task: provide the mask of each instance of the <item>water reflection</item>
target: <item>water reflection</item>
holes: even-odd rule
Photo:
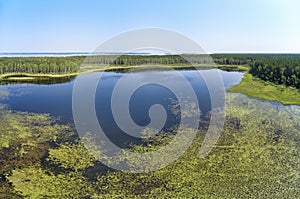
[[[61,78],[63,79],[43,80],[33,83],[26,82],[26,85],[19,82],[10,83],[5,85],[1,85],[0,88],[6,90],[5,94],[5,98],[0,99],[0,103],[7,104],[8,108],[19,111],[50,114],[60,119],[59,122],[63,124],[69,123],[73,124],[72,103],[72,93],[75,78]],[[181,119],[172,113],[171,107],[172,103],[177,100],[173,93],[165,87],[153,84],[149,84],[141,87],[135,91],[130,100],[129,106],[131,117],[135,123],[142,126],[146,126],[150,122],[149,113],[149,107],[155,104],[161,104],[167,112],[167,118],[163,130],[167,131],[178,124]],[[119,128],[114,119],[111,108],[111,98],[114,88],[119,80],[123,77],[125,73],[115,72],[102,72],[103,74],[96,90],[95,101],[95,108],[98,119],[101,126],[113,142],[127,144],[126,141],[131,142],[134,140],[130,137]],[[180,73],[189,83],[195,92],[201,112],[201,120],[210,119],[204,116],[211,110],[210,94],[205,82],[197,70],[181,70]],[[148,71],[136,72],[132,75],[136,80],[145,78],[150,74],[162,79],[166,82],[181,87],[181,82],[173,82],[174,71],[170,71]],[[219,71],[223,79],[224,84],[226,88],[239,83],[243,77],[243,73]],[[80,75],[81,78],[87,78],[91,81],[97,77],[100,72]],[[205,126],[200,124],[203,128]]]

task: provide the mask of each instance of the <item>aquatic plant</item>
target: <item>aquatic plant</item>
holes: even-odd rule
[[[18,140],[10,138],[8,149],[5,144],[1,149],[2,155],[8,150],[13,157],[20,160],[13,163],[8,159],[1,159],[2,176],[7,181],[1,181],[0,196],[4,192],[15,197],[36,198],[48,197],[53,198],[146,198],[236,198],[296,198],[300,195],[300,172],[299,168],[300,162],[300,108],[296,106],[287,107],[280,104],[256,100],[240,94],[232,93],[227,94],[226,119],[224,128],[220,138],[210,154],[206,158],[199,159],[199,151],[206,131],[199,131],[193,143],[183,155],[173,163],[160,170],[143,173],[133,173],[110,170],[95,173],[92,181],[85,174],[86,170],[92,171],[98,164],[77,138],[65,139],[59,134],[56,139],[50,136],[52,129],[54,133],[68,131],[69,127],[53,123],[49,116],[14,113],[18,117],[10,117],[11,112],[2,113],[1,117],[5,119],[6,123],[0,123],[6,131],[17,132]],[[135,152],[147,152],[156,150],[170,142],[175,135],[164,132],[143,140],[143,145],[133,145],[130,151]],[[24,129],[28,132],[41,132],[46,128],[44,136],[36,137],[28,133],[20,134]],[[138,167],[141,160],[137,160],[135,164],[129,164],[124,158],[121,163],[128,167]],[[34,143],[26,151],[21,153],[22,143]],[[35,152],[42,147],[42,153],[36,154],[37,158],[29,159],[31,151]],[[92,142],[94,138],[87,136],[85,142]],[[18,120],[8,125],[7,121]],[[151,134],[151,129],[147,129],[146,134]],[[95,150],[101,152],[95,145]],[[56,171],[57,166],[62,170]],[[42,161],[45,157],[49,161]]]
[[[81,198],[88,197],[91,193],[91,188],[87,182],[86,178],[79,173],[75,172],[55,175],[51,172],[40,168],[29,167],[27,168],[13,170],[11,175],[8,178],[9,182],[11,182],[14,187],[16,192],[19,193],[26,198]]]
[[[68,143],[61,144],[58,148],[50,148],[49,151],[49,156],[47,160],[52,162],[63,167],[64,168],[68,168],[72,169],[76,171],[84,169],[93,166],[94,164],[95,159],[91,152],[87,150],[84,146],[84,145],[79,142],[74,144]]]

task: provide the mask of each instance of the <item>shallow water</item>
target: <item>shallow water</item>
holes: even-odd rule
[[[63,195],[71,192],[64,187],[72,189],[71,193],[82,194],[74,191],[81,185],[90,189],[90,194],[109,195],[110,193],[97,188],[102,185],[116,187],[122,192],[130,191],[135,194],[140,194],[140,184],[147,184],[146,191],[158,186],[163,188],[163,191],[169,194],[169,187],[175,190],[181,190],[181,186],[176,186],[182,182],[193,182],[191,186],[185,186],[197,195],[203,194],[203,190],[197,190],[199,183],[210,193],[217,190],[216,195],[222,196],[228,189],[229,198],[251,194],[259,198],[262,193],[271,196],[274,192],[282,197],[287,193],[294,198],[299,194],[299,158],[300,106],[285,106],[279,103],[250,98],[242,94],[236,93],[226,93],[226,119],[222,133],[210,154],[207,158],[199,159],[199,152],[201,148],[204,134],[201,130],[189,149],[177,161],[173,166],[155,172],[144,173],[140,176],[130,172],[126,173],[118,172],[93,159],[90,161],[90,153],[84,148],[71,127],[67,125],[56,125],[55,121],[45,115],[19,112],[24,111],[42,113],[50,113],[54,116],[59,116],[63,119],[62,123],[72,123],[72,89],[77,82],[73,81],[61,84],[45,85],[21,84],[0,86],[0,125],[1,147],[1,165],[0,195],[13,199],[16,194],[29,195],[40,193],[53,196],[54,194]],[[116,84],[125,74],[109,72],[105,73],[96,90],[95,100],[98,119],[111,140],[121,147],[133,146],[128,144],[135,144],[133,140],[128,139],[116,125],[110,109],[111,96]],[[141,87],[133,94],[130,103],[130,112],[133,120],[140,125],[147,125],[149,121],[149,107],[154,104],[159,103],[167,109],[175,97],[173,93],[160,85],[150,84]],[[205,84],[196,71],[180,71],[192,86],[197,96],[203,114],[210,110],[209,106],[210,102]],[[142,78],[151,74],[157,76],[180,86],[180,82],[171,80],[172,72],[147,71],[133,74],[134,79]],[[244,74],[220,71],[225,87],[229,88],[240,81]],[[177,120],[169,111],[168,118],[166,125],[176,124]],[[93,73],[79,77],[93,79],[101,73]],[[2,107],[5,102],[10,109],[18,111],[12,112]],[[151,142],[143,141],[144,147],[151,147]],[[246,194],[243,187],[250,188]],[[132,166],[139,166],[139,161]],[[288,183],[285,176],[290,176]],[[63,186],[51,188],[58,184]],[[56,188],[63,190],[57,193]],[[41,165],[36,168],[31,165]],[[160,190],[156,195],[162,195]],[[131,166],[128,162],[125,166]],[[125,88],[130,85],[124,84]],[[138,151],[140,146],[136,146]],[[119,179],[118,181],[109,179]]]
[[[0,103],[6,104],[10,110],[40,113],[46,113],[59,118],[61,123],[73,123],[72,108],[72,94],[75,78],[69,82],[63,83],[46,85],[28,84],[10,84],[0,86],[0,89],[5,96],[0,97]],[[163,130],[170,128],[178,123],[178,119],[175,115],[171,113],[170,106],[176,99],[176,96],[168,89],[160,85],[154,84],[148,84],[141,87],[135,91],[130,100],[129,107],[131,116],[134,122],[140,126],[144,126],[150,123],[149,108],[154,104],[161,104],[167,111],[167,119]],[[111,109],[111,97],[116,84],[126,73],[107,72],[100,73],[92,73],[79,76],[90,79],[101,74],[102,76],[97,88],[95,98],[95,105],[97,116],[103,130],[109,134],[112,140],[123,140],[127,137],[118,126],[115,121]],[[178,71],[189,83],[192,87],[198,99],[202,118],[210,109],[211,103],[209,93],[205,82],[197,70],[187,70],[185,71]],[[137,79],[151,75],[164,78],[166,82],[178,84],[180,88],[180,82],[174,82],[172,76],[176,71],[145,71],[133,73],[133,77]],[[224,85],[226,89],[240,82],[244,73],[238,72],[227,72],[218,70],[223,80]]]

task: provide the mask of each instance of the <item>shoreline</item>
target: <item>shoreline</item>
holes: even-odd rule
[[[270,101],[276,102],[280,103],[284,105],[300,105],[300,91],[295,88],[291,87],[287,87],[283,85],[277,85],[273,83],[264,81],[252,76],[251,74],[247,73],[246,73],[243,78],[241,82],[239,84],[228,89],[226,90],[229,92],[239,93],[244,94],[252,98],[255,98]]]
[[[80,68],[79,72],[71,73],[50,74],[44,73],[29,73],[17,72],[1,74],[0,77],[0,81],[27,81],[47,79],[54,79],[67,78],[76,77],[77,75],[90,73],[95,72],[109,71],[110,72],[127,72],[132,69],[149,70],[165,70],[167,69],[182,70],[186,69],[195,70],[220,69],[220,70],[231,71],[243,72],[248,71],[248,67],[244,66],[232,65],[180,65],[171,65],[163,67],[158,65],[150,65],[128,66],[111,66],[107,67],[107,65],[91,66],[86,65]]]
[[[106,71],[109,72],[127,72],[132,69],[136,71],[157,70],[202,70],[217,69],[226,71],[239,72],[249,72],[249,66],[239,65],[201,65],[170,65],[163,67],[159,65],[146,65],[130,66],[120,65],[115,66],[115,65],[107,67],[107,65],[97,65],[99,66],[88,65],[81,67],[79,71],[74,73],[49,74],[41,73],[6,73],[0,75],[0,83],[30,83],[43,82],[47,83],[47,81],[63,80],[67,81],[81,74],[85,74],[89,73]],[[270,82],[266,82],[254,77],[250,74],[246,73],[240,84],[227,89],[228,92],[234,92],[244,94],[250,97],[264,100],[278,102],[284,105],[300,105],[300,91],[296,89],[290,87],[286,87],[282,85],[277,85]]]

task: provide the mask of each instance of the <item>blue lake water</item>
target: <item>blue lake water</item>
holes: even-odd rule
[[[1,85],[0,89],[8,91],[8,96],[0,98],[0,103],[6,104],[9,109],[17,111],[22,111],[38,113],[46,113],[59,118],[61,123],[73,123],[72,108],[72,93],[75,79],[65,83],[47,85],[25,84],[15,84]],[[131,117],[135,123],[142,126],[147,125],[150,121],[148,112],[150,107],[154,104],[160,104],[168,110],[173,100],[176,100],[176,96],[169,90],[162,86],[154,84],[149,84],[141,87],[132,95],[129,106]],[[104,131],[109,133],[115,140],[123,139],[122,130],[118,128],[114,120],[111,109],[111,97],[116,83],[126,74],[113,72],[104,72],[96,90],[95,101],[95,107],[98,118],[102,118],[99,121]],[[211,106],[210,97],[206,84],[202,78],[196,70],[179,71],[179,73],[185,77],[194,90],[198,100],[202,115],[203,116],[209,111]],[[239,83],[242,78],[244,73],[238,72],[231,72],[219,71],[226,89]],[[172,76],[173,71],[146,71],[142,72],[135,72],[133,77],[138,78],[142,76],[153,75],[160,75],[164,77]],[[168,111],[168,115],[166,124],[164,128],[167,129],[176,124],[177,118]],[[85,74],[83,78],[92,78],[96,75],[100,75],[100,73],[93,73],[91,74]],[[172,78],[169,78],[170,83],[176,84]]]

